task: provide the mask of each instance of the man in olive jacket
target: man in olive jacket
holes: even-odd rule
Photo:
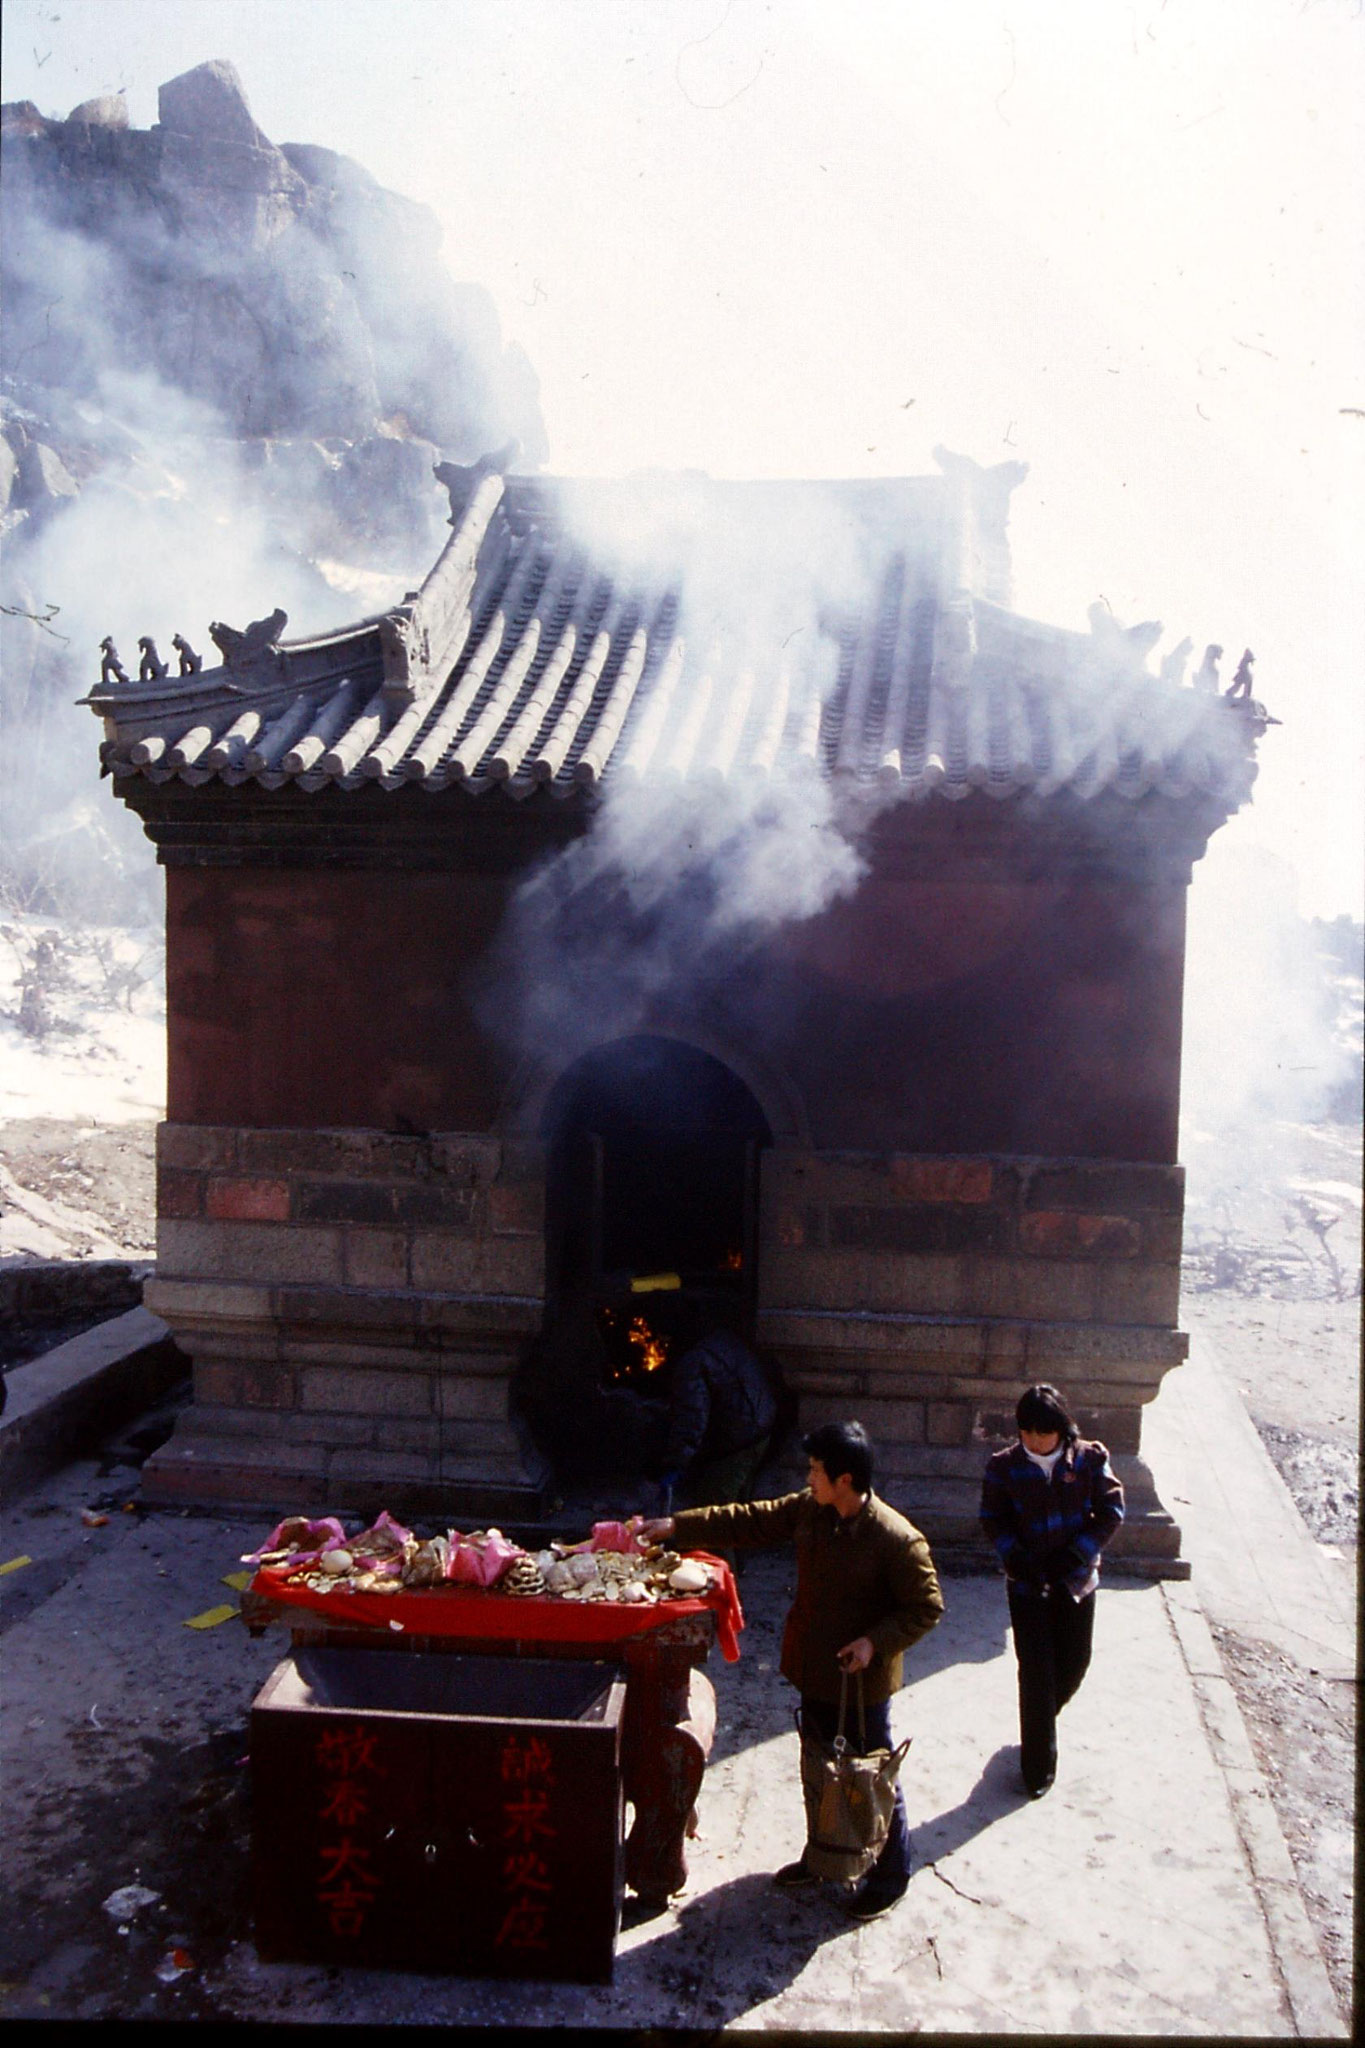
[[[780,1669],[801,1695],[801,1727],[832,1741],[835,1734],[842,1673],[862,1672],[867,1751],[891,1748],[889,1696],[902,1685],[902,1654],[935,1625],[944,1611],[941,1591],[926,1541],[917,1529],[872,1492],[872,1446],[861,1423],[829,1423],[803,1439],[809,1463],[809,1487],[779,1499],[691,1509],[644,1524],[649,1537],[672,1537],[685,1547],[721,1544],[756,1548],[793,1541],[797,1559],[797,1591],[784,1630]],[[847,1907],[855,1919],[871,1919],[895,1904],[909,1885],[910,1841],[900,1786],[887,1845]],[[774,1882],[791,1891],[820,1883],[803,1858],[777,1872]],[[861,1754],[856,1715],[851,1705],[845,1734],[852,1750]]]

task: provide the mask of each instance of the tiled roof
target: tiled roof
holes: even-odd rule
[[[105,719],[104,765],[118,778],[351,789],[371,783],[571,798],[623,778],[757,778],[806,761],[856,797],[1071,794],[1207,794],[1234,808],[1250,791],[1263,707],[1185,682],[1169,660],[1158,676],[1146,664],[1158,627],[1118,628],[1098,606],[1088,635],[1034,623],[1009,610],[1004,525],[1009,476],[942,457],[947,475],[884,485],[699,484],[700,503],[724,533],[764,533],[805,505],[835,506],[870,567],[856,605],[824,592],[789,633],[766,588],[761,550],[746,601],[697,616],[687,567],[666,573],[628,567],[619,548],[586,545],[574,508],[609,490],[618,515],[632,486],[561,486],[484,467],[450,472],[453,535],[421,589],[393,612],[326,635],[277,642],[265,625],[217,667],[179,678],[101,685],[85,700]]]

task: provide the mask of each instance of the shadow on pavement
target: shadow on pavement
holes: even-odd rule
[[[657,1940],[617,1957],[615,1988],[629,1991],[634,1970],[640,1972],[642,1998],[661,1986],[691,2007],[698,2025],[724,2025],[779,1995],[799,1977],[817,1950],[832,1939],[853,1934],[854,1926],[841,1912],[836,1887],[825,1887],[817,1894],[786,1895],[774,1888],[769,1873],[751,1873],[711,1888],[680,1905]]]
[[[946,1858],[1003,1817],[1029,1801],[1018,1777],[1018,1746],[1002,1744],[986,1762],[979,1777],[967,1795],[956,1807],[916,1823],[912,1831],[912,1872],[932,1867],[941,1859]]]

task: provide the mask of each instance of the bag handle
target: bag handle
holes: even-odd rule
[[[847,1746],[845,1731],[849,1674],[841,1669],[841,1683],[838,1722],[834,1743],[835,1753],[842,1755]],[[865,1706],[862,1670],[855,1672],[859,1739],[863,1753],[867,1748],[865,1718]]]

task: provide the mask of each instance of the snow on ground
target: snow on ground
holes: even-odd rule
[[[165,1014],[161,933],[79,925],[72,921],[13,915],[0,921],[0,1126],[14,1119],[40,1117],[107,1125],[160,1119],[165,1108]]]

